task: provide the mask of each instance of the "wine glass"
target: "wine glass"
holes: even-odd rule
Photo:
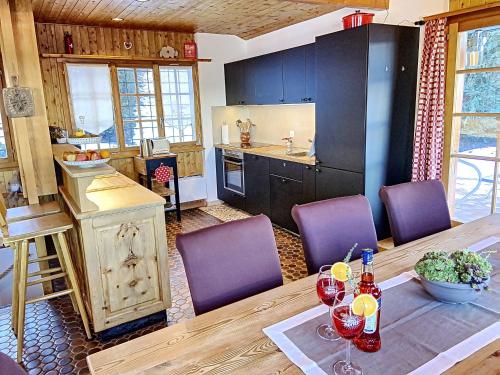
[[[351,302],[344,301],[344,292],[340,292],[334,298],[334,306],[332,318],[334,326],[339,336],[343,337],[347,343],[346,359],[338,361],[333,364],[333,370],[335,375],[362,375],[362,368],[351,362],[351,341],[362,333],[365,326],[365,317],[364,311],[358,312],[362,315],[358,315],[353,312]]]
[[[323,324],[317,327],[317,332],[320,337],[326,340],[332,341],[337,340],[340,338],[331,324],[331,318],[332,308],[336,299],[341,301],[343,299],[345,292],[345,287],[344,282],[338,281],[331,273],[331,265],[323,265],[319,271],[316,287],[318,296],[322,303],[328,306],[329,310],[329,317],[328,324]]]

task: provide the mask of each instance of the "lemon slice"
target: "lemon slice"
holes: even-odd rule
[[[347,264],[343,262],[336,262],[331,268],[331,273],[334,277],[335,279],[339,281],[344,282],[348,280],[352,273],[351,267]]]
[[[354,314],[359,315],[363,315],[366,317],[370,317],[376,313],[378,309],[378,303],[376,299],[372,295],[368,294],[361,294],[354,298],[352,305],[352,310]]]

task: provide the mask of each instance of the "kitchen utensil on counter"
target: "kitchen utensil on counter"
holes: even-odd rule
[[[240,135],[241,147],[245,148],[246,147],[250,147],[251,141],[250,142],[251,136],[250,131],[252,126],[256,126],[256,125],[252,123],[250,119],[248,119],[244,122],[240,121],[242,120],[238,120],[237,119],[236,124],[240,131]]]
[[[371,23],[373,22],[374,13],[365,13],[358,10],[354,13],[343,17],[343,25],[344,29],[348,29],[360,26]]]
[[[225,121],[224,121],[221,128],[221,140],[222,144],[226,144],[226,145],[230,143],[229,138],[229,127]]]

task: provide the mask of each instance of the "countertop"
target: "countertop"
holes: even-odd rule
[[[307,156],[294,156],[286,154],[286,146],[278,145],[272,145],[260,147],[252,148],[247,148],[235,147],[231,145],[219,144],[214,146],[221,149],[234,150],[240,151],[244,153],[272,158],[294,162],[309,165],[316,165],[316,158]],[[294,147],[292,152],[308,152],[309,150],[301,148]]]

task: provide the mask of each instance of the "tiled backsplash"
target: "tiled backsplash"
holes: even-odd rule
[[[311,144],[309,140],[313,138],[315,126],[315,104],[300,104],[296,105],[272,105],[250,106],[236,106],[212,107],[212,117],[214,144],[221,143],[221,128],[224,121],[229,125],[229,137],[231,142],[239,142],[239,130],[235,124],[236,120],[240,119],[244,122],[249,117],[256,126],[251,129],[252,141],[259,142],[277,144],[285,144],[282,138],[289,136],[290,129],[295,132],[294,141],[294,147],[309,148]]]

